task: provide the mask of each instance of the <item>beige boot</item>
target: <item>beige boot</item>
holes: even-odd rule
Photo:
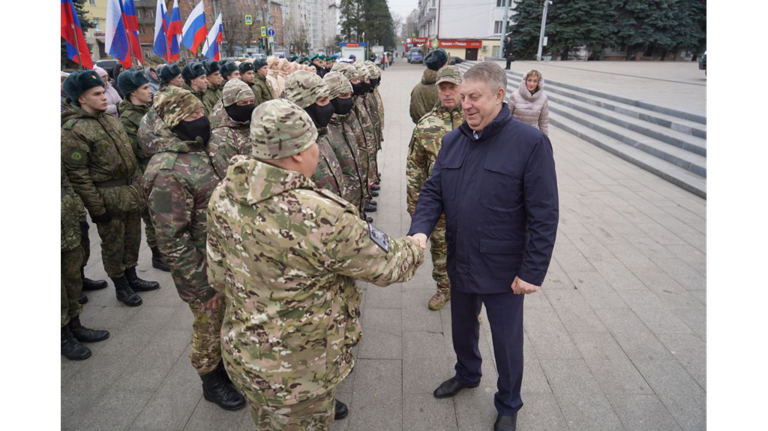
[[[430,300],[428,305],[429,309],[435,311],[439,310],[443,308],[446,302],[450,300],[450,292],[438,291]]]

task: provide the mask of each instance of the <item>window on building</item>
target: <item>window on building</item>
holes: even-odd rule
[[[494,24],[494,34],[501,34],[502,32],[503,22],[501,21],[495,21]]]
[[[101,19],[95,18],[94,20],[93,18],[94,26],[95,26],[94,29],[98,31],[100,31],[102,30],[101,25]]]
[[[96,1],[94,0],[89,0],[89,4],[93,6],[97,5],[96,4]]]
[[[493,46],[492,49],[492,57],[497,58],[499,57],[499,46]]]
[[[506,7],[506,0],[496,0],[497,6],[498,7]]]
[[[435,5],[435,0],[432,0],[432,6],[434,9]]]

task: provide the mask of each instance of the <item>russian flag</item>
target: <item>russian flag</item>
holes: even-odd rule
[[[185,23],[182,30],[182,45],[196,54],[199,45],[205,41],[206,35],[206,26],[204,8],[204,2],[202,1],[192,10]]]
[[[119,0],[107,0],[106,17],[105,40],[105,51],[109,54],[118,59],[126,69],[130,68],[132,63],[128,41],[123,20],[122,6]]]
[[[129,40],[133,55],[140,63],[143,63],[143,57],[138,32],[139,30],[134,0],[123,0],[123,19],[126,27]]]
[[[169,43],[169,47],[171,60],[175,61],[179,58],[180,50],[180,44],[179,40],[182,32],[181,16],[178,4],[178,0],[174,0],[173,7],[170,14],[170,20],[168,26],[167,36]]]
[[[219,44],[223,39],[223,33],[222,16],[220,12],[207,37],[207,44],[204,45],[203,50],[203,55],[211,61],[220,61]]]
[[[61,0],[61,36],[65,41],[67,53],[67,58],[87,68],[92,69],[93,64],[89,50],[75,9],[72,0]]]
[[[158,0],[157,3],[155,17],[155,24],[154,37],[153,52],[159,56],[169,61],[167,40],[166,36],[167,32],[167,12],[164,0]]]

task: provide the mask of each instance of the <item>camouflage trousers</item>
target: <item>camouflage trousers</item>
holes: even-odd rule
[[[148,206],[146,206],[140,209],[141,218],[144,222],[145,235],[146,239],[147,245],[151,248],[157,247],[156,234],[150,215]]]
[[[301,403],[283,407],[272,407],[249,404],[251,415],[258,431],[327,431],[331,429],[335,413],[335,396],[336,388],[322,395]]]
[[[446,226],[445,215],[443,214],[438,221],[430,237],[430,248],[433,264],[433,279],[437,284],[437,290],[448,294],[450,290],[450,285],[449,278],[447,274],[447,255]]]
[[[220,307],[215,310],[202,309],[198,304],[188,304],[194,316],[192,337],[190,345],[191,349],[190,358],[192,365],[199,375],[204,375],[214,370],[222,360],[221,353],[221,327],[226,307],[223,300]]]
[[[101,241],[103,263],[105,270],[110,278],[118,278],[123,276],[125,269],[137,266],[141,236],[141,220],[139,209],[132,211],[112,215],[112,220],[108,223],[100,223],[96,224]]]
[[[81,247],[83,252],[83,256],[81,266],[83,268],[86,266],[90,256],[90,240],[88,232],[91,229],[89,225],[85,232],[81,231]],[[87,224],[87,220],[82,220],[85,221]]]
[[[62,250],[61,255],[61,327],[67,326],[71,319],[80,315],[82,311],[82,306],[78,300],[82,289],[81,268],[84,253],[80,245],[70,250]]]

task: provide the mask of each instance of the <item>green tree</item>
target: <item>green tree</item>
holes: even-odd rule
[[[516,57],[523,60],[535,59],[538,47],[543,4],[541,0],[515,0],[516,5],[514,10],[517,14],[513,15],[514,22],[508,27],[507,32],[512,32],[513,51]]]
[[[610,3],[602,0],[559,0],[549,7],[546,33],[549,39],[549,46],[550,50],[560,55],[562,60],[567,60],[569,53],[579,47],[586,47],[590,52],[601,53],[604,48],[614,43],[615,27],[615,11],[611,8]]]
[[[73,0],[73,4],[76,12],[84,35],[90,29],[94,28],[96,26],[88,16],[88,12],[84,10],[84,6],[85,0]],[[78,68],[81,66],[67,58],[66,41],[61,37],[61,65],[62,69],[69,68]],[[87,47],[80,47],[80,49],[91,49],[91,44],[87,44]]]

